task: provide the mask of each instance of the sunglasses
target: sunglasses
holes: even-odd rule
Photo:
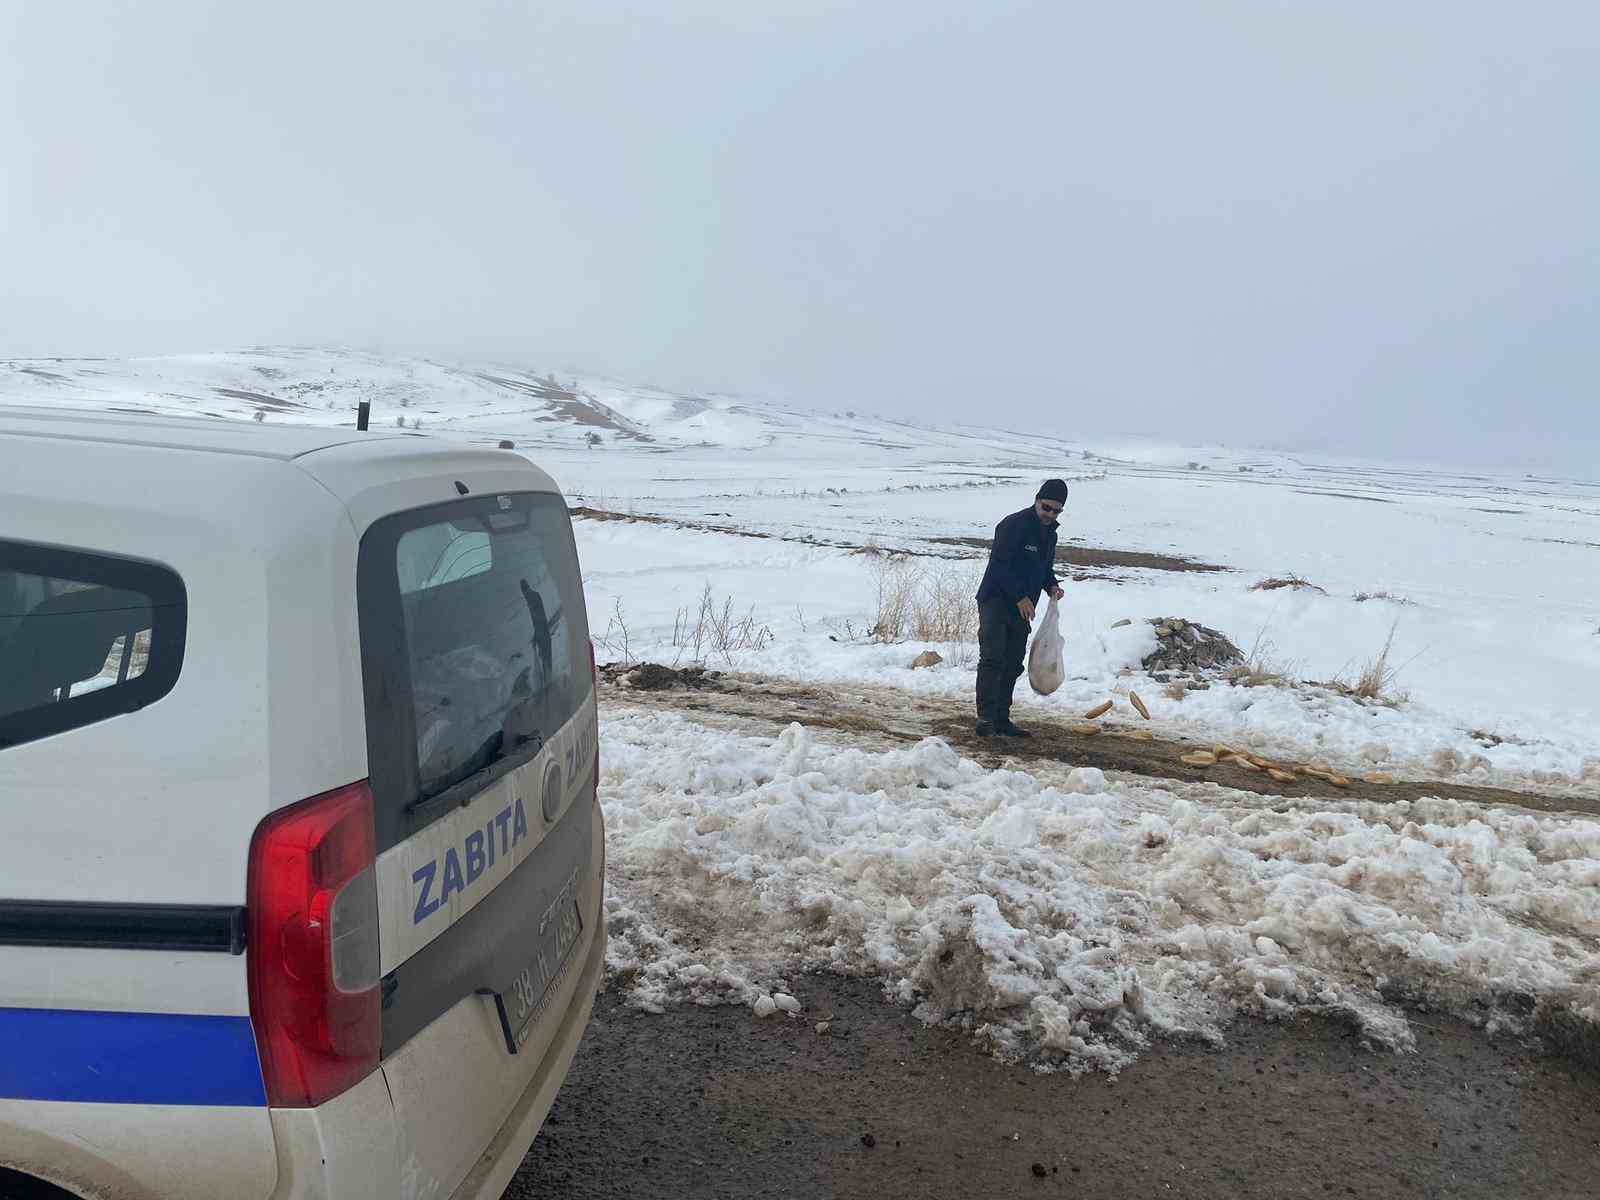
[[[1048,502],[1040,501],[1040,507],[1045,514],[1052,515],[1058,515],[1064,511],[1064,506],[1060,505],[1054,505]]]

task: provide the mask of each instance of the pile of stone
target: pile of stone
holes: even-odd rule
[[[1162,679],[1180,675],[1196,677],[1221,673],[1244,664],[1245,656],[1223,633],[1195,622],[1175,617],[1149,618],[1159,643],[1157,649],[1143,658],[1141,666],[1155,678]]]

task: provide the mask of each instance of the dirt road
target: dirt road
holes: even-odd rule
[[[1088,737],[1073,732],[1065,722],[1030,714],[1026,723],[1036,736],[1026,740],[978,738],[968,699],[920,696],[897,689],[854,683],[812,685],[759,676],[732,674],[709,678],[700,687],[645,690],[608,682],[602,686],[602,702],[656,706],[711,717],[730,717],[779,729],[791,722],[888,743],[914,742],[930,736],[940,736],[979,764],[1034,769],[1042,765],[1086,766],[1163,781],[1163,785],[1213,784],[1270,797],[1320,797],[1395,802],[1442,795],[1469,802],[1600,816],[1600,800],[1584,795],[1546,793],[1427,780],[1403,780],[1378,785],[1357,780],[1342,788],[1315,776],[1300,774],[1290,783],[1227,762],[1201,767],[1180,762],[1181,753],[1213,747],[1159,736],[1128,719],[1102,722],[1102,732]]]
[[[731,1197],[943,1200],[949,1198],[1065,1197],[1266,1200],[1313,1197],[1575,1200],[1600,1194],[1600,1074],[1444,1020],[1417,1019],[1419,1051],[1405,1056],[1367,1050],[1343,1027],[1320,1021],[1238,1024],[1223,1049],[1158,1043],[1121,1077],[1042,1075],[994,1061],[958,1032],[927,1028],[860,980],[811,976],[799,991],[808,1009],[801,1017],[756,1019],[747,1008],[679,1008],[658,1017],[625,1009],[618,995],[603,993],[569,1080],[506,1198]],[[824,1014],[835,1018],[826,1036],[814,1024]]]

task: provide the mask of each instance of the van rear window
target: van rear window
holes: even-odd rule
[[[94,723],[143,707],[170,691],[181,667],[186,622],[185,591],[177,575],[161,566],[78,550],[0,541],[0,749]]]
[[[525,493],[475,497],[392,516],[374,524],[361,541],[358,581],[372,785],[378,804],[380,846],[407,836],[465,793],[472,793],[536,752],[590,694],[586,625],[578,563],[567,511],[559,496]]]

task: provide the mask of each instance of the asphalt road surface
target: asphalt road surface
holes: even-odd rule
[[[617,993],[605,991],[556,1107],[505,1197],[840,1198],[1047,1197],[1152,1198],[1432,1197],[1537,1200],[1600,1197],[1600,1074],[1587,1062],[1426,1014],[1414,1015],[1419,1051],[1404,1055],[1366,1049],[1345,1026],[1319,1020],[1235,1025],[1224,1048],[1156,1043],[1122,1077],[1045,1075],[994,1061],[957,1031],[927,1028],[865,981],[814,975],[802,981],[803,1016],[758,1019],[747,1009],[682,1007],[657,1016],[629,1010]],[[827,1034],[815,1031],[822,1016],[835,1018]]]

